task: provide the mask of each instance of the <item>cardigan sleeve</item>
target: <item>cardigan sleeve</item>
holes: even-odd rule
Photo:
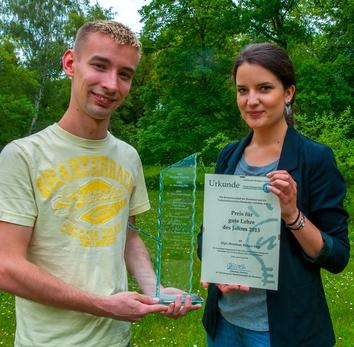
[[[333,273],[337,273],[343,270],[349,261],[349,255],[348,222],[347,224],[348,215],[343,206],[343,202],[346,192],[345,184],[342,176],[337,168],[332,150],[326,146],[317,144],[317,145],[310,154],[311,160],[310,170],[308,172],[309,178],[309,194],[310,198],[309,205],[309,215],[307,216],[316,227],[320,229],[324,242],[324,246],[318,257],[310,260],[315,264]]]

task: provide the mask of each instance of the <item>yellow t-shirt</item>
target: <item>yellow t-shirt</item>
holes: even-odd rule
[[[4,148],[0,156],[0,220],[33,227],[33,233],[28,252],[29,260],[48,272],[74,286],[99,295],[108,295],[127,290],[127,277],[124,252],[128,216],[139,214],[150,208],[140,159],[135,149],[129,145],[109,134],[103,140],[87,140],[72,135],[55,124],[33,135],[14,141]],[[16,298],[16,316],[17,322],[15,347],[40,347],[69,346],[96,347],[127,346],[130,336],[130,323],[104,318],[78,312],[51,307],[20,298]]]

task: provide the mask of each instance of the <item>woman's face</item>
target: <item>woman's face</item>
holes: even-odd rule
[[[257,64],[243,63],[238,68],[236,74],[237,103],[242,117],[250,128],[255,129],[271,129],[282,123],[286,123],[284,115],[284,110],[285,104],[291,101],[296,88],[292,86],[287,89],[284,88],[281,82],[272,72]]]

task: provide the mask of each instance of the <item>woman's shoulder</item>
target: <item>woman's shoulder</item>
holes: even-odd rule
[[[314,159],[320,159],[324,157],[322,156],[333,156],[333,152],[331,148],[326,144],[317,141],[309,137],[305,134],[301,132],[297,129],[296,131],[300,140],[301,146],[302,147],[304,152],[308,154]]]
[[[237,140],[229,143],[224,146],[219,153],[218,158],[218,162],[224,161],[229,159],[231,155],[232,155],[239,145],[241,141]]]
[[[232,142],[231,142],[225,145],[222,149],[220,153],[221,154],[223,153],[225,155],[230,152],[234,151],[238,146],[240,142],[241,141],[237,140]]]
[[[237,148],[240,144],[241,141],[235,141],[225,145],[223,149],[220,152],[217,158],[216,167],[216,172],[221,172],[225,171],[230,159],[237,149]]]

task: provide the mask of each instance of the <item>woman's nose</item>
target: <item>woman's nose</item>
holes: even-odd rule
[[[258,93],[254,91],[250,91],[248,95],[247,102],[250,105],[254,105],[259,103],[259,97]]]

